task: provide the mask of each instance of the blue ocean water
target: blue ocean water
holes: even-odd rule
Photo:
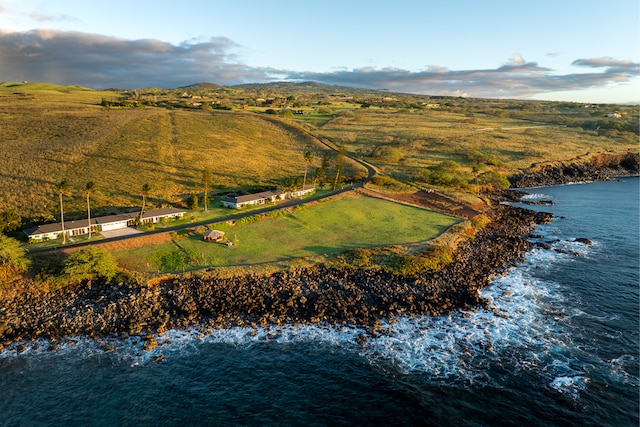
[[[557,214],[557,219],[535,231],[552,249],[534,249],[525,261],[483,291],[495,310],[460,313],[439,317],[402,318],[385,326],[388,334],[357,344],[358,329],[308,326],[214,331],[170,331],[157,338],[161,345],[150,352],[143,352],[141,338],[100,342],[78,337],[51,351],[47,342],[32,342],[20,353],[13,349],[0,352],[0,425],[14,426],[159,425],[374,425],[493,426],[502,425],[563,426],[569,425],[637,426],[639,422],[639,343],[640,233],[637,177],[615,181],[530,189],[528,199],[552,199],[556,205],[534,207]],[[591,245],[575,241],[579,237],[590,239]]]

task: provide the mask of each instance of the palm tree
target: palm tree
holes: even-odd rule
[[[342,140],[337,151],[335,162],[336,172],[333,188],[334,192],[337,189],[338,181],[342,172],[344,160],[345,152],[344,140],[343,142]]]
[[[212,179],[211,170],[207,167],[204,168],[202,175],[202,180],[203,188],[204,192],[203,197],[204,210],[207,211],[208,209],[209,200],[208,195],[209,188],[212,184]]]
[[[90,200],[90,196],[94,190],[95,188],[95,182],[91,181],[89,181],[88,183],[87,181],[85,188],[85,192],[87,204],[87,208],[88,230],[88,239],[92,238],[91,237],[91,229]]]
[[[149,194],[151,190],[151,187],[148,183],[144,183],[142,187],[142,191],[143,201],[139,219],[140,224],[142,224],[142,218],[145,206],[146,198]]]
[[[312,151],[308,151],[304,153],[305,169],[303,181],[302,190],[304,190],[306,183],[307,174],[308,170],[308,164],[309,164],[313,161],[314,157],[314,153]]]
[[[64,225],[64,220],[63,199],[63,195],[69,195],[69,185],[67,180],[63,179],[60,183],[58,183],[56,187],[58,192],[60,205],[61,228],[63,241],[62,243],[65,244],[66,242],[66,235]]]

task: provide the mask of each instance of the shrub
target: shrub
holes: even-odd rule
[[[88,248],[76,252],[72,252],[63,264],[63,274],[69,279],[70,283],[78,283],[87,280],[92,280],[100,278],[110,281],[120,272],[114,257],[104,249]]]
[[[477,181],[479,185],[491,187],[499,189],[506,189],[510,187],[510,183],[506,177],[498,172],[494,171],[488,171],[481,174],[477,176]]]
[[[26,251],[22,245],[17,240],[0,234],[0,266],[2,270],[2,276],[7,277],[12,274],[17,274],[25,272],[30,267],[30,261],[26,255]]]
[[[197,194],[193,193],[191,193],[187,199],[187,208],[191,210],[197,210],[199,207],[198,198]]]
[[[20,228],[22,221],[21,216],[16,212],[12,210],[8,210],[6,211],[0,212],[0,233],[4,232],[8,232],[16,230]]]
[[[419,169],[414,176],[414,179],[425,182],[429,184],[445,187],[449,187],[462,189],[466,189],[469,187],[469,183],[460,164],[454,161],[448,160],[429,168]]]
[[[254,215],[250,216],[249,216],[235,220],[234,225],[238,226],[243,225],[250,224],[258,221],[259,220],[258,216]]]

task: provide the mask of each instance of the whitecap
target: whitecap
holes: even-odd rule
[[[580,376],[559,376],[554,379],[550,384],[551,387],[560,393],[567,395],[576,400],[579,398],[579,393],[587,388],[587,386],[590,381],[588,377]]]
[[[522,200],[531,201],[543,199],[551,199],[551,196],[547,195],[543,193],[528,193],[530,194],[526,194],[521,197]]]

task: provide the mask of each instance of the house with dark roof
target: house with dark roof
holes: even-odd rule
[[[293,190],[287,193],[286,197],[290,199],[299,198],[303,197],[304,196],[309,195],[315,192],[316,188],[313,186],[308,185],[301,189]]]
[[[84,235],[89,233],[89,225],[92,232],[108,231],[120,229],[135,225],[137,219],[140,215],[139,211],[107,216],[92,218],[90,224],[87,220],[65,221],[64,226],[64,233],[69,237]],[[62,237],[62,223],[51,223],[23,230],[30,242],[57,239]],[[142,216],[142,223],[155,223],[160,222],[163,218],[172,219],[176,219],[182,217],[185,212],[175,208],[161,208],[145,211]]]
[[[273,203],[279,200],[285,199],[286,194],[279,190],[269,190],[263,192],[229,198],[222,201],[223,206],[226,207],[238,209],[245,206],[260,205],[268,203]]]

